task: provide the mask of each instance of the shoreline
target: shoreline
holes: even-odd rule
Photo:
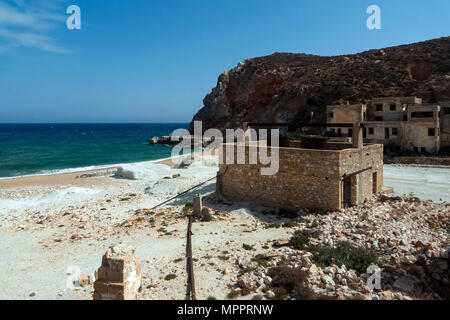
[[[100,172],[113,170],[123,166],[129,166],[141,164],[161,164],[173,168],[177,162],[184,158],[201,152],[199,152],[188,155],[180,155],[172,157],[152,160],[108,165],[86,170],[79,168],[81,170],[73,169],[61,169],[64,170],[72,170],[68,172],[58,172],[46,174],[24,175],[26,176],[8,177],[0,178],[0,189],[6,189],[18,187],[36,186],[43,185],[62,185],[73,184],[75,185],[86,184],[86,179],[80,179],[81,176],[94,174]],[[89,177],[89,182],[101,182],[99,181],[108,174],[100,175]],[[211,151],[201,151],[202,156],[211,155]]]

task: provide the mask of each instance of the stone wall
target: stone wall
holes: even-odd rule
[[[351,174],[371,166],[373,169],[357,175],[353,178],[352,203],[359,203],[372,193],[372,180],[373,172],[378,172],[377,192],[381,190],[383,183],[382,177],[383,145],[371,145],[358,149],[332,150],[315,150],[292,148],[277,148],[279,152],[279,170],[277,174],[269,176],[261,175],[260,169],[265,166],[260,163],[254,164],[249,164],[248,151],[254,151],[255,146],[246,146],[246,159],[245,164],[231,164],[225,148],[220,148],[224,159],[228,159],[227,164],[220,164],[218,176],[217,191],[227,199],[241,201],[249,200],[258,202],[264,205],[292,209],[306,208],[332,210],[342,209],[343,203],[343,174]],[[237,149],[235,144],[234,149],[234,160],[237,155]],[[268,149],[264,148],[263,153]],[[270,153],[272,148],[268,148]]]
[[[383,145],[377,144],[372,145],[367,145],[359,149],[346,149],[341,152],[340,176],[348,175],[363,170],[364,171],[356,175],[352,176],[352,204],[356,204],[361,203],[375,192],[380,192],[383,186]],[[373,183],[374,173],[376,173],[376,187]],[[365,170],[370,167],[372,169]]]

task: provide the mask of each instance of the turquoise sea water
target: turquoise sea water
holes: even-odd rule
[[[167,135],[180,128],[186,128],[190,125],[186,123],[179,124],[12,124],[0,125],[0,177],[9,177],[60,172],[68,169],[72,169],[161,159],[170,157],[172,148],[164,145],[148,145],[147,140],[155,136]]]

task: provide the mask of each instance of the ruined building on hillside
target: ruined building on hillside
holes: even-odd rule
[[[383,145],[377,144],[363,144],[362,132],[363,126],[360,122],[335,124],[341,128],[352,129],[352,142],[331,142],[325,137],[304,137],[299,140],[282,138],[280,147],[275,147],[267,140],[266,145],[260,141],[247,141],[243,143],[224,144],[220,149],[221,162],[217,176],[216,192],[218,196],[231,200],[257,202],[263,205],[294,210],[302,208],[336,210],[361,203],[373,194],[381,191],[383,184]],[[271,155],[278,152],[278,170],[275,174],[263,175],[260,169],[268,165],[262,163],[260,156],[253,165],[249,155],[258,153],[256,151]],[[253,127],[277,128],[290,126],[286,124],[274,123],[276,124],[245,124],[243,129],[249,130]],[[245,161],[237,162],[237,154],[245,149]]]
[[[341,137],[352,136],[351,128],[347,129],[335,128],[330,125],[334,123],[348,122],[353,123],[364,122],[363,137],[366,143],[378,143],[416,153],[422,153],[437,154],[441,148],[450,148],[450,102],[431,104],[423,104],[422,99],[414,97],[387,97],[370,99],[367,104],[347,105],[335,105],[327,107],[327,121],[330,126],[328,132],[330,136]]]

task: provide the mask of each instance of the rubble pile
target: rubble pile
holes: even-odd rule
[[[231,296],[252,293],[255,299],[292,298],[296,295],[280,295],[271,286],[272,279],[269,275],[272,267],[287,267],[305,272],[307,276],[304,285],[318,298],[349,299],[449,299],[449,247],[448,238],[450,214],[450,205],[418,200],[412,197],[391,197],[381,196],[368,202],[361,206],[326,214],[309,214],[303,210],[303,223],[299,223],[296,233],[303,234],[308,237],[311,246],[320,246],[333,247],[344,241],[358,247],[376,251],[380,257],[377,263],[380,274],[380,288],[371,287],[375,280],[373,274],[350,269],[344,265],[332,264],[320,267],[314,260],[314,254],[306,250],[294,250],[286,246],[271,253],[271,259],[264,260],[258,259],[237,262],[241,275],[231,288]],[[277,239],[274,243],[278,245],[289,245],[289,239]]]

